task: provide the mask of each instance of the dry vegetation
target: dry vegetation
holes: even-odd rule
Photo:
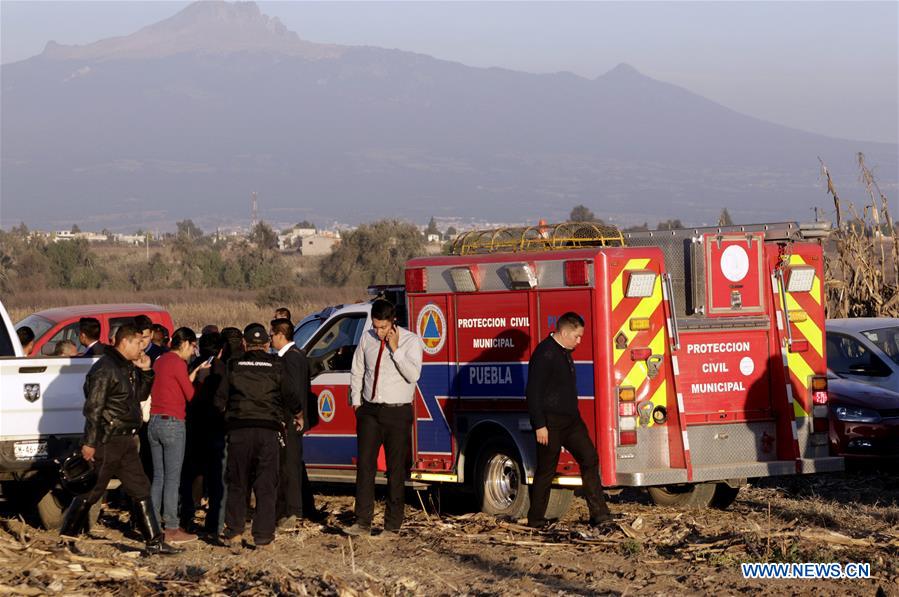
[[[222,327],[230,325],[241,327],[253,321],[268,322],[273,314],[273,307],[269,305],[258,306],[258,292],[221,289],[165,289],[137,292],[133,291],[56,289],[52,290],[17,293],[8,298],[3,298],[13,320],[17,321],[36,311],[59,306],[86,304],[140,302],[156,304],[168,309],[172,316],[175,326],[187,326],[199,331],[203,325],[214,323]],[[316,287],[312,288],[298,288],[295,295],[281,305],[289,308],[296,322],[304,316],[327,305],[355,302],[366,297],[364,289],[347,287],[339,288]]]
[[[822,173],[826,179],[828,193],[833,199],[836,210],[836,227],[829,239],[825,274],[828,318],[882,316],[899,318],[899,245],[895,241],[896,228],[889,209],[889,202],[865,163],[863,154],[858,153],[858,162],[861,179],[865,185],[867,196],[860,214],[854,203],[841,200],[835,184],[826,165],[822,161]]]
[[[138,538],[127,529],[127,512],[107,506],[92,536],[76,542],[77,554],[58,547],[55,536],[12,518],[0,526],[0,593],[27,595],[59,594],[114,595],[190,594],[267,595],[550,595],[656,595],[741,594],[764,595],[899,595],[899,481],[894,473],[857,472],[810,477],[764,480],[743,489],[730,510],[680,510],[651,506],[642,492],[630,489],[611,497],[611,509],[621,516],[617,525],[598,532],[582,524],[588,512],[580,499],[560,524],[541,532],[482,514],[466,513],[466,504],[455,494],[407,496],[409,519],[399,541],[370,538],[347,539],[338,532],[352,517],[350,489],[328,488],[318,499],[329,515],[325,525],[308,525],[293,533],[278,535],[273,550],[227,549],[199,541],[186,545],[185,553],[172,557],[144,557]],[[748,580],[741,577],[740,562],[870,562],[871,580]]]

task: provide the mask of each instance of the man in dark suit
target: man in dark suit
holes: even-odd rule
[[[85,351],[81,353],[80,357],[91,358],[97,358],[104,355],[105,349],[104,345],[100,343],[101,325],[98,319],[90,317],[82,317],[79,321],[79,342],[85,347]]]
[[[147,347],[146,352],[153,362],[161,355],[168,351],[167,345],[169,338],[169,332],[165,326],[157,323],[152,325],[152,329],[151,340]]]
[[[309,398],[311,391],[311,384],[308,362],[305,353],[296,346],[293,341],[294,326],[289,319],[281,318],[271,321],[270,335],[273,348],[278,351],[285,368],[296,381],[300,398],[298,412],[284,412],[285,430],[285,445],[282,450],[281,469],[281,483],[279,488],[278,513],[280,519],[279,530],[287,531],[295,529],[299,518],[316,519],[318,515],[314,503],[314,498],[303,458],[302,434],[310,428],[311,421]]]

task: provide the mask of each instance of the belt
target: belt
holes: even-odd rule
[[[151,414],[151,417],[156,417],[162,420],[167,420],[180,421],[184,420],[177,417],[169,415],[159,414]]]
[[[388,408],[395,408],[407,406],[411,406],[411,402],[403,403],[378,403],[367,401],[366,400],[365,404],[377,407]]]

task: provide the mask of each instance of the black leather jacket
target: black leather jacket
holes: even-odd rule
[[[85,401],[83,412],[85,419],[85,429],[83,443],[89,446],[96,447],[106,442],[111,436],[129,433],[139,428],[142,422],[142,416],[140,403],[148,398],[152,385],[154,371],[143,371],[126,359],[115,348],[109,348],[88,373],[84,385]]]

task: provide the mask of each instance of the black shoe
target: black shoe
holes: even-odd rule
[[[599,515],[591,517],[588,522],[589,526],[594,527],[598,527],[605,526],[615,521],[615,516],[609,512],[601,513]]]
[[[84,498],[80,496],[75,497],[65,512],[59,533],[61,537],[75,538],[85,532],[87,528],[89,512],[92,505]]]
[[[352,536],[366,536],[371,534],[371,527],[360,524],[358,522],[351,526],[343,528],[342,531],[345,535]]]
[[[137,514],[136,523],[145,541],[147,554],[167,555],[179,553],[184,549],[174,547],[168,544],[164,540],[164,533],[158,520],[152,503],[149,498],[145,498],[136,502],[135,509]]]
[[[149,555],[172,555],[180,553],[185,550],[182,548],[173,546],[167,543],[160,538],[159,538],[146,543],[145,550]]]
[[[319,510],[312,510],[308,515],[304,513],[300,517],[304,519],[314,523],[320,523],[324,522],[327,518],[327,514]]]
[[[551,524],[549,520],[543,519],[539,519],[533,521],[529,520],[527,523],[527,526],[539,530],[548,528]]]

